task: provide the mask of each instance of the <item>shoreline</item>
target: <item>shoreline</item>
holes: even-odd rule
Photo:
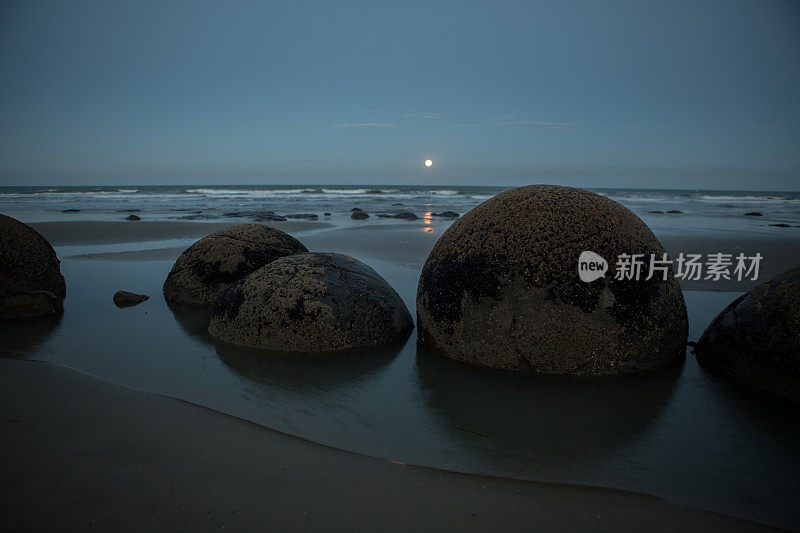
[[[416,222],[352,222],[348,220],[348,224],[339,226],[325,221],[297,221],[261,223],[300,237],[309,250],[321,250],[344,253],[358,257],[396,262],[414,268],[421,268],[436,241],[450,224],[446,221],[438,220],[431,224]],[[188,245],[182,247],[158,245],[160,241],[183,239],[197,239],[244,221],[230,222],[141,221],[137,222],[100,221],[94,222],[80,221],[35,223],[31,225],[55,246],[95,246],[152,243],[152,247],[141,250],[79,251],[60,259],[136,261],[143,260],[175,260]],[[677,257],[678,253],[701,253],[704,257],[717,252],[733,254],[744,253],[748,255],[759,253],[763,256],[759,280],[681,280],[681,287],[685,290],[740,292],[747,291],[779,273],[800,264],[800,233],[770,236],[734,233],[725,234],[688,232],[682,235],[674,232],[666,232],[657,236],[670,257]]]
[[[544,530],[644,528],[667,531],[682,528],[711,531],[760,530],[769,526],[668,502],[655,496],[611,489],[481,476],[408,465],[324,446],[192,403],[120,385],[60,366],[33,360],[3,359],[0,390],[3,434],[1,468],[5,480],[3,505],[7,527],[43,527],[54,522],[63,527],[112,527],[117,516],[128,516],[128,527],[256,527],[268,520],[278,529],[305,527],[405,529],[424,526],[446,529],[484,528],[527,529],[534,524]]]

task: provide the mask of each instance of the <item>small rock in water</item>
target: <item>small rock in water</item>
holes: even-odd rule
[[[403,206],[406,204],[402,203],[396,203],[392,204],[392,206]]]
[[[125,220],[132,221],[138,221],[142,218],[134,214],[132,214],[125,218]]]
[[[82,211],[79,209],[66,209],[62,210],[62,213],[76,213]]]
[[[459,213],[452,211],[443,211],[445,212],[437,213],[433,213],[432,215],[437,217],[450,218],[455,218],[459,217]]]
[[[116,292],[113,298],[114,304],[118,307],[129,307],[137,305],[149,299],[150,297],[146,295],[137,294],[121,290]]]
[[[364,220],[369,218],[368,214],[360,210],[356,211],[352,211],[351,218],[355,220]]]
[[[649,213],[654,214],[663,214],[663,211],[659,210],[652,210],[654,211],[649,211]]]
[[[417,215],[411,212],[404,212],[396,214],[392,217],[398,219],[411,220],[418,220],[419,218]]]
[[[283,216],[279,215],[271,215],[262,215],[255,218],[254,219],[255,222],[263,222],[267,221],[276,222],[278,221],[283,222],[287,220],[287,218]]]
[[[682,214],[682,211],[678,210],[669,210],[665,212],[669,214]]]
[[[780,223],[776,224],[769,224],[769,226],[776,227],[786,228],[791,227],[789,224],[783,223]]]
[[[350,210],[354,212],[358,212],[362,211],[362,209],[355,207]]]
[[[324,216],[328,217],[332,215],[331,214],[330,212],[327,212],[323,213],[323,217]]]
[[[763,214],[759,212],[747,212],[749,213],[744,213],[743,216],[759,216],[757,217],[763,216]]]
[[[285,216],[285,218],[290,219],[297,219],[314,220],[318,220],[318,215],[316,214],[309,214],[305,213],[303,214],[290,214]]]
[[[134,213],[142,211],[139,209],[119,209],[121,210],[117,210],[117,212],[122,213]],[[180,211],[182,210],[177,210]]]

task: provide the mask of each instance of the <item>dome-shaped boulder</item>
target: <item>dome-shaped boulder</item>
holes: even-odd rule
[[[11,217],[0,215],[0,318],[25,318],[52,314],[60,311],[66,291],[65,280],[60,271],[60,263],[50,243],[31,227]]]
[[[455,221],[435,245],[422,270],[417,293],[418,330],[422,342],[433,351],[450,358],[492,368],[525,370],[546,374],[601,375],[637,373],[657,368],[684,356],[687,331],[687,315],[681,290],[670,269],[664,281],[660,273],[647,281],[647,263],[639,279],[615,279],[617,257],[622,254],[642,254],[647,262],[651,254],[661,260],[664,249],[643,221],[625,207],[605,197],[584,190],[560,186],[537,185],[508,190],[484,202]],[[596,253],[607,261],[608,272],[589,282],[581,281],[578,271],[579,258],[584,251]]]
[[[800,403],[800,265],[775,277],[736,299],[712,321],[697,343],[695,351],[699,364],[709,370],[726,377],[755,387],[772,394]]]
[[[413,328],[413,321],[403,301],[393,288],[370,267],[347,255],[328,253],[306,253],[288,256],[272,262],[232,286],[218,297],[214,304],[209,331],[215,337],[233,344],[286,352],[332,352],[383,345],[399,339]]]
[[[289,255],[308,251],[297,239],[277,229],[258,224],[238,224],[203,238],[184,251],[177,260],[164,283],[163,292],[165,299],[172,302],[210,306],[218,295],[232,284],[272,261]]]

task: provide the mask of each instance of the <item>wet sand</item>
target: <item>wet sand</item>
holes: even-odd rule
[[[247,220],[239,220],[224,222],[212,222],[143,221],[72,221],[31,223],[30,225],[46,238],[53,246],[76,245],[96,245],[154,241],[184,238],[200,238]],[[286,222],[262,222],[262,224],[277,228],[290,233],[332,226],[326,222],[288,221]]]
[[[442,221],[426,224],[422,221],[393,223],[357,222],[338,227],[326,222],[291,221],[266,224],[300,237],[309,250],[347,253],[361,258],[389,261],[411,267],[421,268],[430,251],[449,223]],[[153,248],[145,250],[76,254],[69,257],[99,260],[157,260],[178,258],[184,247],[158,247],[158,241],[181,238],[199,238],[234,224],[230,223],[182,222],[95,222],[74,221],[31,224],[54,245],[94,245],[141,242],[153,242]],[[672,259],[680,253],[698,253],[704,256],[714,253],[762,255],[758,280],[681,280],[681,286],[686,290],[729,291],[746,291],[774,276],[800,264],[800,232],[777,234],[773,236],[727,233],[699,234],[695,232],[682,235],[671,233],[657,236]]]
[[[672,504],[655,497],[620,491],[475,476],[398,464],[322,446],[182,401],[112,384],[65,368],[34,361],[0,360],[0,472],[3,480],[0,507],[4,529],[109,529],[156,530],[233,529],[310,530],[533,530],[749,531],[767,529],[757,524]]]

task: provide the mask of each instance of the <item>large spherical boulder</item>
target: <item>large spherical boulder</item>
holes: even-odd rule
[[[745,383],[772,394],[800,402],[800,265],[775,277],[736,299],[712,321],[697,343],[695,351],[699,363],[707,369],[737,381]]]
[[[413,328],[413,322],[403,301],[391,286],[370,267],[346,255],[327,253],[306,253],[289,256],[276,260],[245,278],[220,295],[214,304],[209,331],[215,337],[237,345],[287,352],[332,352],[383,345],[398,339]]]
[[[643,221],[626,208],[608,198],[583,190],[560,186],[537,185],[508,190],[479,205],[452,224],[437,242],[422,270],[417,293],[418,331],[423,344],[442,355],[484,367],[525,370],[548,374],[601,375],[638,373],[656,368],[683,357],[687,333],[687,315],[681,290],[670,269],[666,281],[659,274],[647,281],[647,267],[639,280],[615,280],[617,257],[621,254],[642,254],[662,258],[663,248]],[[595,252],[607,261],[609,272],[590,282],[580,281],[577,262],[583,251]]]
[[[50,243],[31,227],[11,217],[0,215],[0,318],[25,318],[53,314],[61,311],[63,298],[66,292],[65,280],[60,271],[60,263]]]
[[[210,306],[218,295],[232,284],[265,265],[279,258],[293,254],[307,252],[306,248],[298,240],[279,230],[259,224],[240,224],[228,228],[203,238],[184,251],[174,265],[163,286],[163,293],[166,300],[178,303],[185,303]]]

